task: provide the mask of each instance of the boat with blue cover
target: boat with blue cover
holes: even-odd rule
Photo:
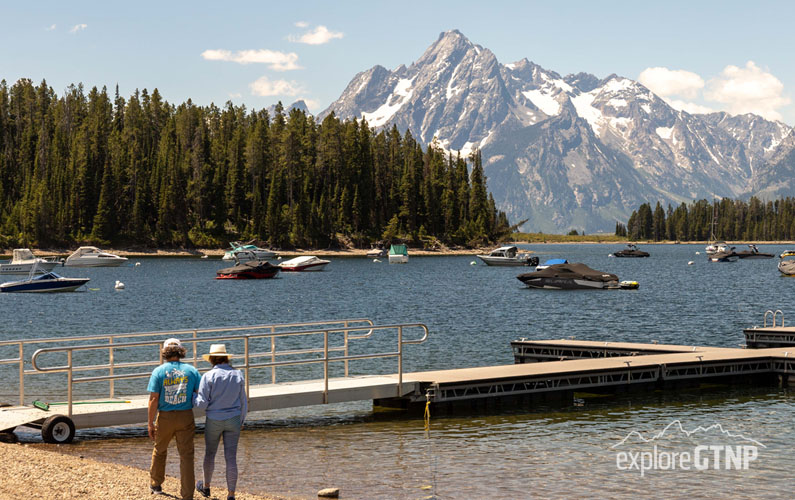
[[[538,265],[537,264],[536,271],[539,271],[547,268],[553,265],[562,264],[568,264],[568,261],[565,259],[556,258],[554,259],[550,259]]]

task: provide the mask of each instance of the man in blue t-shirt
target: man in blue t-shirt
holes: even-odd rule
[[[148,435],[154,442],[150,471],[150,489],[152,493],[162,494],[162,484],[165,479],[165,468],[168,446],[172,438],[175,438],[180,459],[181,496],[183,500],[192,500],[194,489],[194,438],[195,426],[192,405],[193,393],[197,391],[200,380],[200,375],[194,366],[179,361],[186,356],[186,350],[178,339],[171,338],[165,341],[161,353],[165,362],[153,370],[148,386],[149,395],[148,412]]]

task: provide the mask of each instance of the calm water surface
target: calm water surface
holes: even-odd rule
[[[523,269],[471,266],[474,257],[411,257],[409,265],[390,265],[363,258],[336,258],[323,273],[283,274],[279,279],[244,282],[212,280],[215,270],[226,265],[217,260],[179,259],[140,259],[141,267],[90,269],[61,268],[65,276],[90,276],[89,289],[81,293],[46,295],[0,294],[3,317],[0,339],[29,338],[367,317],[378,323],[424,322],[432,333],[426,344],[406,347],[406,371],[513,363],[509,342],[515,338],[548,339],[573,337],[591,340],[701,344],[732,347],[743,343],[742,328],[761,323],[764,310],[781,308],[789,315],[795,280],[780,277],[775,259],[707,264],[701,245],[645,246],[652,255],[649,259],[615,259],[607,256],[621,245],[526,245],[543,259],[561,257],[640,282],[639,291],[548,291],[527,289],[515,278]],[[509,498],[602,496],[611,497],[661,496],[775,498],[790,490],[795,457],[792,447],[795,397],[788,390],[768,387],[732,389],[720,388],[587,399],[584,406],[503,408],[486,415],[432,416],[430,433],[424,433],[422,418],[375,415],[367,402],[252,414],[240,448],[241,490],[273,493],[291,497],[312,497],[321,486],[340,486],[344,498]],[[650,436],[677,418],[687,430],[716,423],[765,444],[749,471],[655,471],[642,477],[635,471],[616,471],[614,445],[633,429]],[[147,468],[151,449],[143,427],[79,432],[76,443],[62,451]],[[29,397],[59,398],[57,378],[47,381],[31,377],[25,380]],[[354,373],[394,372],[394,361],[353,364]],[[318,376],[315,367],[279,372],[280,379],[306,379]],[[17,387],[13,370],[1,374],[15,383],[0,389],[0,399],[15,401]],[[665,444],[680,451],[692,449],[694,438],[673,435]],[[107,385],[81,385],[81,396],[106,396]],[[143,393],[145,380],[120,384],[119,392]],[[378,348],[392,350],[392,337],[372,339]],[[761,250],[779,254],[786,247],[770,245]],[[127,285],[123,292],[112,289],[117,278]],[[22,434],[23,440],[39,441],[37,434]],[[202,437],[197,435],[197,452],[201,457]],[[174,460],[168,473],[179,474]],[[13,351],[2,351],[0,357],[13,357]],[[220,462],[216,482],[224,476]],[[264,382],[264,373],[252,377]]]

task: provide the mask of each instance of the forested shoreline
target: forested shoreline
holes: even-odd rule
[[[60,98],[43,80],[38,86],[24,78],[10,86],[0,81],[0,247],[72,246],[85,243],[146,247],[224,247],[230,239],[255,239],[278,248],[326,248],[347,244],[366,246],[375,241],[401,239],[424,247],[439,244],[473,246],[495,241],[510,231],[507,215],[497,210],[487,187],[479,151],[466,159],[446,153],[434,144],[423,147],[407,132],[403,135],[395,128],[375,133],[364,120],[339,121],[332,113],[321,122],[297,109],[285,114],[280,104],[272,117],[266,110],[248,110],[243,106],[196,106],[189,100],[176,106],[163,100],[157,89],[137,91],[127,99],[93,87],[86,95],[82,85],[71,85]]]
[[[645,203],[632,213],[626,225],[617,222],[615,234],[619,236],[627,236],[630,240],[675,241],[709,241],[714,217],[714,237],[721,240],[748,241],[774,241],[795,240],[795,199],[789,197],[773,201],[764,202],[752,196],[749,201],[735,200],[725,198],[719,201],[698,200],[690,204],[682,203],[674,209],[669,205],[665,210],[659,201],[653,210],[650,203]]]

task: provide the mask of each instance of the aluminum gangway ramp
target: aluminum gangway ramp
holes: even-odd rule
[[[386,325],[375,325],[368,319],[348,320],[201,329],[63,338],[34,339],[0,342],[0,347],[18,349],[18,358],[0,359],[0,365],[17,365],[19,376],[19,405],[0,407],[0,432],[12,432],[18,426],[40,427],[45,441],[58,443],[71,442],[77,429],[147,423],[148,394],[117,397],[115,381],[148,378],[152,368],[162,362],[159,348],[165,338],[178,337],[190,352],[184,361],[193,363],[203,372],[211,367],[200,359],[199,352],[208,352],[211,343],[232,343],[240,347],[242,354],[233,358],[233,364],[244,372],[250,412],[312,405],[406,397],[417,390],[417,383],[403,381],[403,352],[406,345],[423,343],[428,337],[428,328],[420,323]],[[25,378],[44,374],[66,374],[66,397],[64,402],[48,404],[33,401],[26,404]],[[323,379],[304,381],[277,382],[276,369],[303,365],[322,365]],[[359,360],[397,359],[397,373],[390,361],[386,375],[352,375],[349,365]],[[109,386],[108,398],[79,400],[74,397],[77,384],[107,382]],[[251,384],[253,372],[269,370],[271,383]],[[382,339],[375,349],[356,348],[356,344],[372,344],[379,335]],[[423,335],[412,339],[404,339],[404,330],[420,331]],[[55,356],[66,357],[66,364],[45,364]],[[24,349],[32,347],[39,347],[27,360]],[[96,363],[96,352],[104,355],[103,362]],[[332,377],[332,369],[341,372],[342,376]],[[202,411],[194,409],[196,416],[204,416]],[[382,350],[386,346],[394,346],[394,350]],[[135,371],[147,366],[147,371]],[[58,344],[52,347],[39,346]]]

